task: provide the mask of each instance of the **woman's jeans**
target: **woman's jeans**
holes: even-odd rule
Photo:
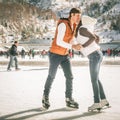
[[[48,75],[44,88],[44,94],[42,94],[46,97],[48,97],[50,92],[51,87],[56,74],[57,70],[60,64],[63,70],[64,74],[64,75],[66,79],[66,88],[65,97],[67,98],[71,98],[72,96],[72,83],[73,77],[71,67],[70,61],[68,55],[63,56],[61,55],[56,54],[49,52],[49,71]],[[60,78],[59,78],[59,79],[63,80]]]
[[[89,62],[89,66],[91,79],[93,91],[94,97],[94,103],[99,103],[101,99],[105,99],[106,98],[105,95],[102,84],[101,83],[99,79],[99,75],[100,67],[103,57],[102,52],[99,50],[98,50],[94,52],[89,55],[88,56]]]

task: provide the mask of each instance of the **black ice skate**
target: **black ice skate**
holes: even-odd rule
[[[68,98],[66,98],[66,106],[69,108],[78,109],[79,108],[79,104],[72,99]]]
[[[43,108],[48,109],[49,109],[50,105],[48,97],[43,96],[42,102]]]
[[[12,69],[8,68],[7,71],[12,71]]]
[[[17,71],[22,70],[19,68],[14,69]]]

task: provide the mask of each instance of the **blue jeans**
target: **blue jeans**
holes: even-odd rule
[[[91,79],[93,91],[94,97],[94,103],[99,103],[101,99],[105,99],[106,97],[104,92],[103,87],[99,79],[99,75],[100,67],[102,60],[103,56],[101,51],[99,50],[98,50],[94,52],[89,55],[88,56],[89,62],[89,66]]]
[[[49,52],[49,71],[48,75],[44,88],[44,96],[48,97],[50,92],[51,87],[57,71],[59,65],[61,65],[62,69],[63,69],[64,75],[66,79],[66,90],[65,95],[66,93],[66,98],[72,98],[72,83],[73,77],[71,67],[70,61],[68,55],[63,56],[61,55],[56,54]]]
[[[9,62],[7,70],[8,68],[9,70],[12,65],[14,59],[15,62],[15,66],[16,70],[18,67],[18,63],[17,56],[10,55],[10,61]]]

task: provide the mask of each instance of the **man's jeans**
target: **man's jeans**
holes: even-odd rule
[[[60,64],[63,70],[64,74],[64,75],[66,79],[66,91],[65,95],[66,93],[66,98],[71,98],[72,96],[72,83],[73,77],[71,67],[70,61],[68,55],[63,56],[61,55],[56,54],[49,52],[49,71],[47,79],[45,85],[44,92],[44,96],[48,97],[49,95],[50,90],[54,79],[58,68]]]
[[[96,51],[92,53],[89,55],[88,54],[89,62],[90,73],[93,90],[94,98],[94,103],[99,103],[100,101],[100,99],[105,99],[106,98],[105,95],[102,85],[99,79],[100,64],[101,64],[103,56],[101,51],[99,50],[97,51]]]
[[[9,62],[7,70],[8,68],[9,70],[12,65],[14,60],[15,62],[15,66],[16,70],[18,67],[18,61],[16,56],[10,55],[10,61]]]

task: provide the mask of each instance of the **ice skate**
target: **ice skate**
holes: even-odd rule
[[[12,71],[12,69],[8,68],[7,71]]]
[[[110,106],[108,101],[106,99],[102,99],[104,100],[101,100],[101,103],[100,101],[102,109],[110,108],[112,106]]]
[[[19,68],[14,69],[17,71],[22,70]]]
[[[88,111],[96,111],[96,109],[99,113],[102,108],[100,103],[94,103],[92,106],[88,107]]]
[[[71,109],[78,109],[79,108],[79,104],[72,99],[68,98],[66,98],[66,106]]]
[[[44,96],[42,100],[42,105],[44,110],[45,110],[49,109],[50,105],[49,100],[49,98]]]

